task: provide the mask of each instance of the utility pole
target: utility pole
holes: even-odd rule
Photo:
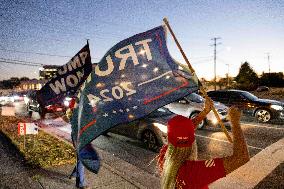
[[[225,64],[228,66],[227,75],[227,89],[229,86],[229,64]]]
[[[222,43],[217,43],[217,40],[222,38],[219,37],[215,37],[210,40],[214,40],[214,44],[210,45],[213,46],[214,46],[214,89],[216,92],[216,84],[217,86],[216,77],[216,52],[217,54],[216,49],[217,45],[219,45]]]
[[[269,76],[270,74],[270,53],[266,53],[267,55],[267,61],[269,69]]]

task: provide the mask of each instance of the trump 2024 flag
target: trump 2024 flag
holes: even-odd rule
[[[77,144],[77,150],[80,151],[85,146],[105,131],[121,123],[130,122],[136,119],[143,117],[156,109],[165,105],[197,90],[198,86],[196,81],[196,77],[186,72],[182,72],[169,53],[166,44],[166,35],[164,27],[160,26],[148,31],[133,36],[118,43],[110,49],[96,66],[93,71],[82,86],[78,96],[79,102],[76,104],[71,121],[72,125],[72,138]]]
[[[41,105],[45,106],[57,103],[63,100],[63,99],[67,94],[72,96],[92,71],[92,66],[90,54],[89,45],[87,44],[66,64],[58,68],[56,75],[45,84],[37,93],[37,99]]]

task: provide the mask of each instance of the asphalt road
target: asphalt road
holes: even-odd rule
[[[145,149],[140,141],[119,135],[110,133],[110,137],[101,136],[92,142],[99,148],[104,150],[123,160],[144,170],[152,174],[158,175],[157,174],[155,158],[158,154],[157,152],[153,152]],[[256,122],[252,122],[249,118],[244,117],[241,125],[247,142],[250,155],[252,157],[263,149],[276,142],[280,139],[284,137],[284,124],[261,124]],[[198,159],[206,159],[214,157],[220,157],[228,155],[232,153],[232,145],[227,140],[223,132],[218,128],[206,128],[203,130],[197,130],[196,136],[199,154]],[[47,118],[51,126],[52,125],[64,129],[70,132],[70,127],[63,126],[62,123],[55,121],[51,114],[47,114]],[[25,108],[23,103],[16,103],[15,105],[17,113],[23,116],[26,115]],[[36,119],[40,117],[34,113],[33,118]]]

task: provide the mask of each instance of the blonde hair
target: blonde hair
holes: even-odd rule
[[[176,181],[177,174],[180,167],[186,160],[196,160],[197,158],[197,145],[195,140],[192,145],[189,147],[175,147],[171,144],[169,142],[168,147],[168,148],[165,155],[165,160],[161,177],[161,188],[164,189],[175,189]]]

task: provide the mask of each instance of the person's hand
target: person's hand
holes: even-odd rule
[[[212,109],[214,105],[214,104],[211,98],[209,97],[205,97],[205,105],[204,109],[206,112],[210,112]]]
[[[67,116],[66,114],[60,117],[67,123],[70,121]]]
[[[64,121],[69,122],[72,115],[72,110],[69,108],[68,108],[65,115],[63,117]]]
[[[239,122],[241,117],[241,112],[237,107],[233,106],[229,108],[228,114],[228,118],[232,123],[232,121],[236,121]]]

